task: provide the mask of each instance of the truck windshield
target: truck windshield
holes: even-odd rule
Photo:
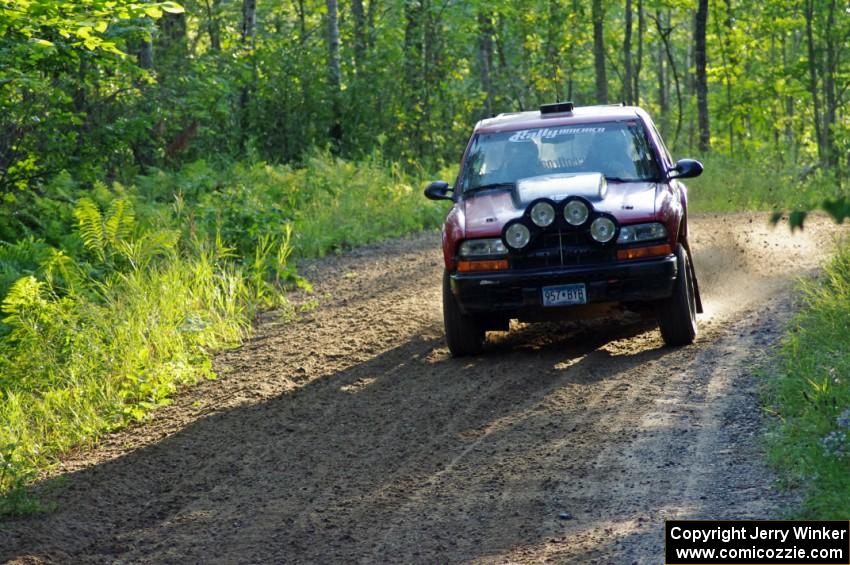
[[[650,147],[642,123],[631,121],[551,127],[494,133],[476,134],[464,163],[461,185],[462,192],[470,192],[484,187],[511,185],[525,178],[552,174],[594,172],[603,173],[610,181],[645,181],[658,180],[659,166]]]

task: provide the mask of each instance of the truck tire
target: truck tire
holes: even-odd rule
[[[454,296],[451,291],[449,276],[446,271],[443,278],[443,313],[446,339],[448,347],[452,356],[457,357],[473,355],[482,351],[485,338],[485,330],[472,316],[466,315],[461,312]]]
[[[689,264],[688,255],[680,243],[677,250],[678,274],[671,297],[661,302],[659,310],[659,324],[662,336],[666,345],[671,346],[682,346],[692,344],[697,334],[696,301],[692,271]]]

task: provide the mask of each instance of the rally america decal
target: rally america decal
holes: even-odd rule
[[[520,142],[535,139],[547,139],[570,134],[594,134],[606,131],[605,127],[568,127],[566,128],[547,128],[524,130],[517,131],[508,140],[512,142]]]

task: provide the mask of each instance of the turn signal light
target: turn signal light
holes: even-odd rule
[[[650,257],[667,255],[672,253],[672,247],[668,244],[662,244],[646,247],[640,247],[618,250],[617,254],[618,260],[627,260]]]
[[[508,260],[503,259],[501,260],[478,260],[470,261],[462,260],[458,262],[458,271],[461,272],[486,271],[503,270],[508,269]]]

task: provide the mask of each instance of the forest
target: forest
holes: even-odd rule
[[[836,0],[764,1],[595,0],[586,3],[573,0],[466,2],[450,0],[378,0],[265,2],[217,0],[133,4],[119,0],[72,1],[23,0],[3,3],[0,84],[0,191],[7,195],[37,189],[62,170],[81,182],[121,179],[156,168],[172,170],[199,159],[224,162],[236,160],[299,163],[316,147],[356,160],[379,148],[385,157],[409,167],[454,164],[474,121],[490,114],[536,108],[541,103],[567,98],[581,105],[623,102],[642,106],[655,116],[672,150],[702,156],[710,151],[746,162],[770,160],[773,166],[826,171],[841,179],[847,165],[850,12]]]
[[[1,0],[0,7],[0,381],[0,490],[7,492],[0,513],[29,512],[39,507],[23,489],[63,452],[145,415],[185,384],[212,377],[211,352],[240,343],[258,309],[280,307],[286,316],[298,314],[286,299],[290,288],[310,289],[294,261],[438,225],[445,209],[419,195],[426,179],[452,178],[471,128],[480,118],[566,99],[581,105],[621,103],[642,106],[654,117],[675,156],[700,158],[708,165],[705,177],[694,182],[696,211],[760,210],[798,214],[821,205],[839,219],[846,217],[850,155],[850,9],[835,0],[525,0],[283,0],[197,0],[153,2],[118,0]]]

